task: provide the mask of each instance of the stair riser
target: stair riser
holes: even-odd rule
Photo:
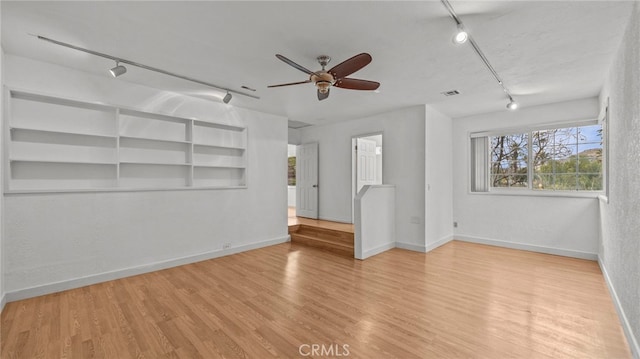
[[[334,242],[346,244],[352,246],[354,242],[354,237],[352,233],[339,232],[335,232],[319,230],[312,228],[305,227],[301,227],[294,233],[297,233],[312,237],[314,237]]]
[[[294,243],[310,246],[333,252],[337,254],[345,255],[350,257],[354,256],[353,248],[346,248],[343,246],[336,246],[331,243],[321,242],[315,241],[312,239],[301,237],[296,235],[296,233],[291,233],[291,241]]]

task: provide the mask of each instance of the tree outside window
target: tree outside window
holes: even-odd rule
[[[291,186],[295,186],[296,184],[296,157],[291,156],[293,157],[288,157],[288,185]]]
[[[561,128],[503,135],[490,137],[490,151],[491,155],[490,170],[490,181],[491,187],[523,188],[531,188],[535,190],[568,190],[599,191],[603,189],[602,159],[602,125],[597,125]]]

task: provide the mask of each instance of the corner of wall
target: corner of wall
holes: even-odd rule
[[[598,258],[598,263],[603,274],[604,279],[611,296],[616,311],[621,322],[622,328],[626,337],[632,353],[632,357],[638,359],[640,358],[640,346],[634,334],[627,316],[620,301],[619,297],[612,283],[604,263],[599,256]]]
[[[4,290],[4,272],[5,274],[4,265],[4,252],[3,248],[4,244],[4,195],[0,193],[0,313],[2,312],[6,300]],[[0,89],[4,88],[4,51],[0,43]],[[4,164],[0,164],[0,191],[3,191],[4,187]],[[4,117],[4,95],[2,90],[0,94],[0,116]],[[0,160],[4,155],[4,143],[0,147]],[[0,138],[4,137],[3,126],[0,126]],[[1,122],[0,123],[4,123],[4,119],[3,117]]]
[[[637,234],[640,229],[640,219],[635,214],[636,200],[640,194],[640,167],[637,160],[632,160],[638,156],[640,129],[637,125],[637,120],[640,116],[640,107],[637,102],[640,95],[640,70],[637,65],[640,60],[640,3],[634,2],[631,8],[631,14],[617,52],[613,57],[607,77],[600,95],[600,102],[604,108],[609,98],[608,154],[607,158],[609,187],[608,201],[600,201],[601,230],[598,260],[633,356],[640,359],[640,308],[637,304],[640,300],[640,264],[633,254],[640,253],[640,243],[637,239]]]

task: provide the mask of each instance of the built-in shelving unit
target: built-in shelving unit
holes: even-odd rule
[[[247,129],[243,127],[172,116],[109,105],[66,99],[14,90],[7,90],[9,101],[8,114],[5,118],[6,149],[5,161],[7,172],[5,191],[9,193],[36,192],[111,191],[161,189],[246,188],[247,140]]]

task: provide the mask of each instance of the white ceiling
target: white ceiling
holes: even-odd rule
[[[180,2],[153,1],[137,2],[12,2],[2,0],[2,45],[5,52],[108,76],[107,69],[113,66],[113,62],[46,43],[28,34],[37,34],[241,91],[242,84],[256,89],[257,100],[235,94],[232,105],[285,116],[291,120],[319,124],[366,116],[408,106],[428,104],[453,117],[504,110],[507,101],[501,89],[468,44],[455,46],[450,41],[456,27],[440,1],[366,1],[343,2],[336,1]],[[627,23],[632,1],[452,1],[451,4],[516,99],[523,107],[597,95]],[[332,88],[329,99],[318,102],[313,84],[267,89],[267,85],[307,80],[308,76],[282,62],[273,55],[279,53],[312,70],[321,68],[314,58],[325,53],[333,58],[330,67],[360,52],[369,52],[373,62],[350,77],[380,81],[379,93]],[[129,66],[129,72],[113,81],[128,81],[220,101],[220,93],[206,87]],[[462,94],[445,98],[441,92],[455,89]]]

